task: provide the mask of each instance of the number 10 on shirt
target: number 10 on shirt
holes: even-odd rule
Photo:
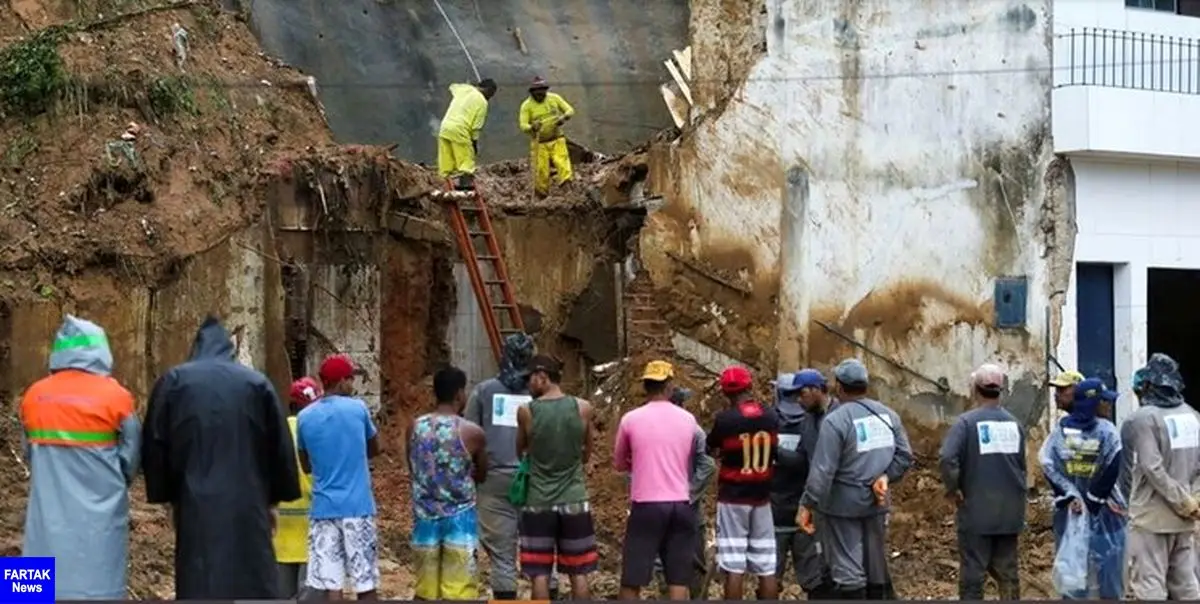
[[[759,431],[752,434],[746,433],[738,435],[743,447],[743,465],[741,469],[742,474],[764,473],[768,468],[770,460],[772,439],[770,433],[766,431]]]

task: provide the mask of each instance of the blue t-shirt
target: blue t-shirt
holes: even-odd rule
[[[309,405],[298,414],[297,447],[307,454],[311,465],[313,482],[310,518],[316,520],[374,516],[376,512],[368,464],[367,443],[377,432],[365,403],[361,400],[337,395],[328,395]]]

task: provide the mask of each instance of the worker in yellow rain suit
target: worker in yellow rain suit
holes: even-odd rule
[[[439,174],[444,178],[457,177],[456,189],[464,190],[473,189],[479,135],[486,121],[488,102],[496,93],[497,85],[492,79],[483,79],[478,84],[453,83],[449,88],[452,99],[440,125],[437,150]]]
[[[530,96],[521,105],[519,115],[519,128],[531,138],[531,166],[534,176],[534,188],[536,196],[543,197],[549,193],[551,164],[557,172],[559,185],[569,181],[573,175],[566,139],[561,130],[562,125],[574,115],[574,110],[560,95],[549,92],[549,86],[544,78],[539,77],[534,80],[529,89]]]

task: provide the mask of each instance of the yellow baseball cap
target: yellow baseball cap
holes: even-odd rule
[[[668,362],[659,360],[655,360],[648,363],[645,368],[642,378],[644,380],[661,381],[665,381],[674,377],[673,366]]]
[[[1049,383],[1051,386],[1058,387],[1065,387],[1074,386],[1084,380],[1084,376],[1080,373],[1073,370],[1069,370],[1061,373],[1054,377]]]

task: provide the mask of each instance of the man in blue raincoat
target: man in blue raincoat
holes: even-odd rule
[[[1114,493],[1115,476],[1120,466],[1121,443],[1118,431],[1113,423],[1096,415],[1103,398],[1104,382],[1096,378],[1089,378],[1077,383],[1069,412],[1048,436],[1039,454],[1039,462],[1055,496],[1053,526],[1056,550],[1060,545],[1070,515],[1089,512],[1090,537],[1088,566],[1096,569],[1100,599],[1119,599],[1123,596],[1122,577],[1123,539],[1114,539],[1123,532],[1124,517],[1112,507],[1123,508],[1123,502],[1110,506]],[[1070,599],[1086,599],[1089,594],[1085,591],[1061,595]]]
[[[121,600],[125,598],[129,534],[129,507],[128,488],[138,470],[140,430],[131,394],[111,377],[113,359],[104,330],[93,323],[68,315],[53,342],[49,362],[50,375],[29,386],[21,403],[24,453],[31,469],[31,484],[26,515],[22,556],[56,558],[55,597],[60,600]]]

